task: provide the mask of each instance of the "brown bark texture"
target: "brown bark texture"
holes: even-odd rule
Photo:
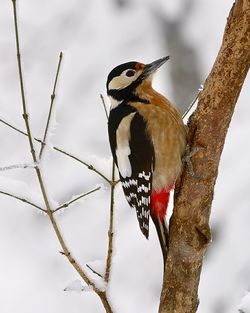
[[[200,148],[191,159],[197,177],[189,176],[188,169],[184,168],[182,176],[176,185],[174,211],[170,221],[170,240],[159,310],[159,313],[191,313],[196,312],[199,303],[198,296],[198,287],[204,254],[211,239],[209,224],[210,211],[213,198],[214,187],[218,173],[218,168],[221,154],[223,149],[225,138],[237,100],[250,65],[250,0],[237,0],[233,5],[228,18],[221,47],[213,67],[206,81],[195,112],[191,116],[188,123],[189,131],[188,135],[191,150],[196,147]]]

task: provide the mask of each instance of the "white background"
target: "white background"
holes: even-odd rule
[[[122,1],[126,4],[120,8],[118,0],[74,0],[70,1],[48,0],[17,0],[26,94],[33,135],[41,138],[45,125],[59,52],[65,52],[56,97],[56,110],[50,135],[50,143],[61,147],[95,166],[110,177],[111,160],[107,136],[106,122],[99,96],[100,92],[105,93],[105,83],[108,72],[115,66],[126,61],[136,60],[146,63],[169,54],[168,46],[163,42],[164,36],[155,14],[160,11],[170,22],[177,18],[186,1],[137,0]],[[249,95],[250,83],[249,76],[243,87],[227,137],[221,161],[214,197],[211,218],[213,240],[205,257],[199,292],[200,302],[198,313],[237,313],[237,306],[244,294],[250,287],[250,251],[249,247],[250,231],[250,188]],[[63,291],[66,286],[79,277],[72,267],[59,252],[60,248],[47,217],[28,205],[0,194],[0,313],[7,313],[67,313],[97,313],[104,311],[97,296],[92,292],[80,293]],[[98,184],[102,184],[102,190],[73,205],[62,213],[57,215],[58,222],[70,250],[82,266],[87,263],[96,266],[105,259],[107,247],[109,192],[107,184],[95,174],[76,162],[47,148],[42,165],[47,189],[54,205],[69,200],[73,196],[89,190]],[[134,212],[128,206],[119,187],[116,194],[115,234],[115,247],[109,296],[115,313],[157,313],[161,288],[162,270],[161,255],[155,232],[152,226],[149,241],[145,240],[139,230]],[[195,0],[182,32],[183,38],[196,51],[201,75],[201,83],[205,80],[218,53],[227,16],[233,1]],[[20,128],[24,129],[17,69],[12,8],[12,1],[0,0],[0,116]],[[16,169],[0,172],[0,189],[12,192],[42,205],[42,200],[33,169]],[[0,123],[0,141],[1,145],[0,166],[31,162],[27,138]],[[168,71],[177,61],[174,54],[170,62],[156,74],[155,87],[175,102],[173,83]]]

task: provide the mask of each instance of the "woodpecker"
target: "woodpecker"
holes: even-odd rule
[[[170,193],[182,169],[182,158],[184,154],[186,145],[186,128],[179,113],[167,99],[152,88],[152,81],[153,75],[169,58],[168,56],[147,64],[136,62],[130,62],[122,64],[116,67],[109,73],[106,84],[107,94],[110,99],[111,104],[108,122],[109,141],[113,157],[118,169],[123,190],[129,204],[136,212],[140,228],[144,236],[148,239],[149,233],[149,221],[150,215],[156,227],[165,263],[168,242],[167,229],[164,218],[166,214]]]

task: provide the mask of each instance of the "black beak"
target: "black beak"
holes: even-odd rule
[[[146,64],[144,68],[142,73],[143,79],[144,79],[151,75],[152,74],[168,60],[169,60],[170,57],[168,56],[162,58],[152,62],[153,63],[147,64]]]

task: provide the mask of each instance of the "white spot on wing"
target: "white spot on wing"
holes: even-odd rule
[[[132,173],[132,169],[128,156],[129,156],[131,151],[130,150],[129,146],[125,147],[119,147],[116,151],[117,160],[118,164],[119,171],[121,175],[123,178],[128,177],[130,177]]]
[[[129,156],[131,152],[130,149],[129,145],[130,135],[130,128],[131,122],[133,118],[136,113],[134,112],[123,118],[118,127],[116,133],[117,146],[116,153],[119,171],[121,175],[123,178],[130,177],[131,177],[132,173],[132,168],[129,160]]]

